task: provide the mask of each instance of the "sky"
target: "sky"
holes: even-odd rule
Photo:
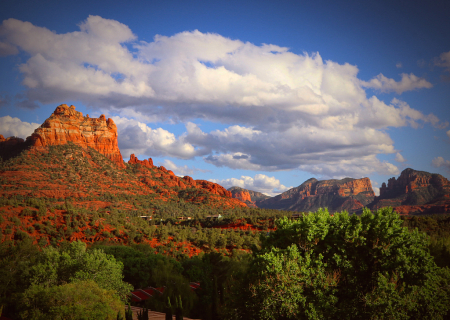
[[[0,8],[0,135],[26,138],[61,104],[75,105],[77,110],[96,118],[102,114],[113,119],[118,128],[118,143],[125,162],[133,152],[141,160],[151,157],[156,165],[162,165],[180,175],[217,182],[225,187],[238,186],[273,196],[301,184],[312,176],[320,180],[370,177],[375,193],[391,177],[397,177],[406,167],[450,177],[450,1],[445,1],[308,1],[80,1],[46,0],[41,1],[1,0]]]

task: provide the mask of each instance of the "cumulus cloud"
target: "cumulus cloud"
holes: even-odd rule
[[[396,174],[398,169],[393,165],[381,162],[376,157],[377,153],[395,153],[393,142],[387,134],[381,131],[360,129],[338,131],[330,129],[319,129],[315,127],[294,128],[281,132],[267,132],[253,128],[235,125],[224,129],[204,132],[195,123],[186,123],[186,132],[177,137],[173,134],[161,128],[153,129],[138,121],[116,117],[112,117],[117,124],[119,135],[119,146],[126,157],[132,153],[175,157],[186,159],[204,155],[205,161],[219,167],[226,167],[237,169],[273,171],[299,168],[312,172],[334,177],[338,175],[350,176],[359,176],[373,172]]]
[[[157,164],[165,167],[167,169],[173,171],[176,175],[180,176],[184,176],[188,175],[189,176],[193,176],[197,173],[200,172],[208,172],[208,170],[200,169],[194,167],[190,168],[186,165],[182,166],[178,166],[170,160],[166,159],[162,162]]]
[[[382,91],[380,92],[396,92],[397,94],[401,94],[406,91],[424,88],[431,88],[432,84],[426,80],[418,77],[411,73],[412,74],[401,73],[402,79],[398,82],[393,79],[386,77],[381,73],[376,77],[367,82],[363,81],[362,82],[363,87],[372,88]]]
[[[446,132],[446,133],[450,140],[450,130]]]
[[[193,145],[184,141],[184,137],[177,138],[174,134],[161,128],[153,129],[145,124],[136,120],[116,116],[112,118],[117,125],[119,138],[118,141],[120,150],[125,158],[129,157],[132,153],[139,154],[144,154],[154,156],[167,156],[176,157],[184,159],[188,159],[202,154]]]
[[[402,68],[402,64],[403,63],[399,62],[397,63],[396,64],[397,69],[398,68]]]
[[[308,164],[299,166],[299,169],[319,175],[326,179],[335,178],[341,179],[347,177],[361,178],[375,172],[384,175],[398,175],[400,172],[396,166],[388,162],[383,162],[377,159],[375,155],[370,155],[368,156],[364,156],[357,158],[344,159],[337,161],[330,161],[326,163],[323,163],[319,161],[314,161],[315,163]]]
[[[402,163],[406,162],[406,160],[401,154],[397,152],[396,154],[395,161]]]
[[[9,116],[0,117],[0,126],[1,130],[0,134],[2,134],[6,138],[12,136],[20,137],[24,139],[32,134],[36,128],[38,128],[40,125],[36,123],[30,123],[21,121],[19,118]]]
[[[442,167],[447,171],[450,172],[450,161],[448,160],[446,160],[442,157],[437,157],[432,160],[432,165],[437,168]]]
[[[119,130],[119,145],[126,157],[131,153],[155,156],[169,156],[187,159],[201,156],[208,162],[220,167],[273,171],[300,168],[317,172],[355,177],[373,172],[393,172],[398,170],[394,165],[380,161],[375,157],[379,154],[396,153],[393,143],[385,128],[406,126],[418,127],[425,122],[437,127],[445,126],[433,114],[425,115],[397,98],[387,103],[374,96],[367,97],[365,87],[400,93],[409,90],[432,87],[429,82],[412,74],[402,74],[401,82],[390,79],[381,74],[366,83],[358,78],[358,68],[348,63],[341,64],[328,60],[324,62],[319,53],[297,54],[284,47],[268,44],[259,45],[199,31],[183,32],[170,36],[156,35],[151,42],[139,41],[129,27],[117,21],[90,15],[79,27],[79,31],[61,34],[15,19],[4,20],[0,28],[0,40],[8,54],[16,52],[13,48],[28,53],[30,58],[19,66],[24,78],[23,83],[28,89],[26,95],[29,100],[42,103],[58,103],[65,100],[80,100],[87,105],[120,114],[114,118]],[[152,128],[145,124],[153,121],[182,122],[186,124],[186,132],[179,136],[160,128]],[[199,120],[230,124],[226,129],[205,132],[193,122]]]
[[[223,180],[211,179],[210,181],[217,183],[221,185],[227,189],[233,186],[237,186],[246,189],[263,193],[270,196],[274,196],[278,194],[288,190],[293,187],[287,187],[281,184],[279,180],[274,177],[270,177],[263,174],[256,174],[253,178],[248,176],[242,176],[239,178],[232,178]]]

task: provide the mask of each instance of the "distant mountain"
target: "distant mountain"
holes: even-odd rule
[[[320,208],[327,208],[331,212],[346,210],[350,212],[356,212],[371,203],[375,197],[369,178],[356,179],[348,178],[340,180],[326,180],[320,181],[312,177],[299,186],[291,189],[277,196],[257,202],[257,206],[261,208],[300,211],[304,212],[315,211]]]
[[[231,192],[233,198],[238,199],[244,202],[248,205],[252,207],[256,207],[255,203],[270,198],[270,196],[268,196],[260,192],[258,192],[242,188],[235,186],[228,188],[227,190]]]
[[[406,214],[411,213],[419,214],[444,213],[450,212],[450,181],[438,174],[434,174],[422,171],[417,171],[410,168],[406,168],[397,179],[394,177],[389,179],[387,186],[384,182],[380,189],[380,195],[368,206],[372,209],[377,209],[388,206],[394,207],[397,212]]]
[[[373,210],[388,206],[393,207],[395,211],[401,214],[433,214],[450,213],[450,181],[440,175],[406,168],[398,178],[389,178],[387,186],[384,182],[380,190],[380,196],[375,196],[369,178],[356,179],[348,178],[340,180],[324,180],[320,181],[314,178],[309,179],[299,186],[274,197],[256,201],[256,206],[261,208],[298,211],[303,212],[315,211],[320,208],[328,208],[330,213],[346,210],[352,213],[360,213],[363,207],[367,207]]]

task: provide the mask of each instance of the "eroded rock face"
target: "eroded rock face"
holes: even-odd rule
[[[226,190],[226,189],[219,185],[215,183],[209,181],[203,180],[195,180],[196,186],[200,188],[204,189],[214,194],[227,197],[232,198],[232,196],[231,192]]]
[[[417,171],[409,168],[404,170],[398,178],[393,177],[388,180],[388,184],[383,183],[380,189],[380,196],[375,198],[375,200],[369,207],[375,210],[383,207],[390,206],[394,207],[394,210],[402,214],[421,213],[443,213],[450,212],[450,181],[438,174],[433,174],[422,171]]]
[[[313,178],[308,180],[298,187],[289,190],[275,197],[260,201],[256,203],[258,207],[264,208],[288,210],[299,211],[315,211],[321,208],[327,208],[331,212],[346,210],[350,212],[356,212],[360,210],[365,206],[372,202],[375,196],[369,178],[356,179],[348,178],[340,180],[327,180],[319,181]]]
[[[388,186],[384,182],[380,190],[380,198],[391,198],[396,195],[403,194],[411,193],[422,188],[426,188],[430,185],[434,186],[437,188],[444,188],[445,186],[449,186],[449,181],[445,178],[440,175],[436,174],[431,174],[427,172],[417,171],[409,168],[404,170],[398,178],[393,177],[388,180]]]
[[[127,162],[130,164],[139,164],[143,166],[148,168],[152,168],[153,167],[153,163],[152,158],[142,160],[142,161],[137,158],[134,154],[131,154],[130,156],[130,160]]]
[[[101,153],[121,167],[124,167],[123,159],[118,146],[117,135],[117,127],[112,119],[106,119],[103,114],[98,118],[90,118],[89,115],[83,116],[81,112],[76,111],[74,106],[69,106],[62,104],[56,108],[52,115],[28,138],[34,147],[43,147],[53,145],[60,145],[72,142],[85,148],[90,147]]]
[[[259,192],[242,188],[240,187],[234,186],[227,189],[227,190],[232,192],[232,194],[233,198],[237,198],[238,199],[242,198],[244,202],[250,202],[255,203],[258,201],[264,200],[269,198],[271,197]]]
[[[237,191],[232,192],[232,197],[244,202],[249,201],[247,202],[252,202],[251,197],[248,191],[239,191],[235,190]]]

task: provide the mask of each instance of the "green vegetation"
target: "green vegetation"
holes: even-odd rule
[[[152,232],[156,235],[163,230],[172,235],[194,229],[200,234],[227,239],[227,231],[215,228],[226,223],[245,224],[251,221],[265,230],[254,234],[251,254],[235,248],[225,252],[218,248],[192,257],[178,252],[184,248],[167,245],[164,256],[146,244],[118,245],[95,245],[89,248],[82,242],[61,242],[57,248],[48,244],[41,250],[31,243],[30,237],[0,244],[0,304],[4,305],[3,313],[13,319],[57,319],[59,315],[73,315],[73,319],[112,319],[125,314],[126,294],[134,288],[165,287],[164,293],[137,304],[152,310],[197,318],[208,319],[441,319],[448,312],[450,293],[450,273],[446,251],[448,231],[448,217],[425,217],[401,218],[388,208],[372,213],[366,210],[361,216],[340,213],[330,216],[327,211],[305,214],[298,219],[278,218],[269,234],[263,226],[267,217],[228,218],[212,221],[189,221],[185,224],[161,224]],[[201,288],[194,292],[188,287],[191,281],[200,282]],[[208,246],[209,238],[204,238],[204,246]],[[148,228],[155,227],[149,221]],[[188,241],[191,233],[186,232]]]
[[[277,230],[263,240],[262,249],[255,253],[248,279],[250,289],[244,293],[247,297],[244,309],[262,319],[370,319],[374,318],[391,319],[442,319],[449,309],[450,289],[450,268],[438,268],[429,252],[426,236],[416,230],[410,231],[402,226],[402,220],[388,207],[373,214],[366,209],[361,217],[351,216],[344,212],[330,216],[326,210],[305,215],[295,222],[284,218],[277,222]]]
[[[78,281],[60,285],[47,287],[42,285],[33,285],[28,288],[23,295],[22,301],[24,310],[20,315],[23,319],[90,319],[94,320],[101,319],[116,319],[117,313],[123,313],[124,308],[124,304],[117,296],[116,291],[103,289],[95,282],[91,280],[85,281]]]
[[[296,220],[292,218],[292,212],[247,208],[227,209],[205,191],[195,188],[165,187],[158,169],[132,165],[121,169],[93,149],[86,150],[72,144],[50,147],[47,153],[30,154],[26,151],[6,161],[0,160],[0,170],[8,171],[39,172],[42,181],[50,181],[53,185],[36,183],[25,179],[11,183],[4,176],[1,181],[5,197],[0,197],[0,241],[0,303],[4,314],[12,319],[131,319],[124,306],[131,301],[128,293],[132,290],[149,286],[165,288],[164,293],[135,304],[152,310],[207,320],[215,319],[440,319],[448,312],[450,293],[450,216],[400,217],[387,208],[374,213],[366,211],[360,216],[338,213],[331,217],[326,211],[304,214]],[[195,291],[190,290],[189,282],[199,282],[201,288]],[[64,197],[54,190],[69,190],[70,197]],[[147,176],[154,184],[145,185]]]

